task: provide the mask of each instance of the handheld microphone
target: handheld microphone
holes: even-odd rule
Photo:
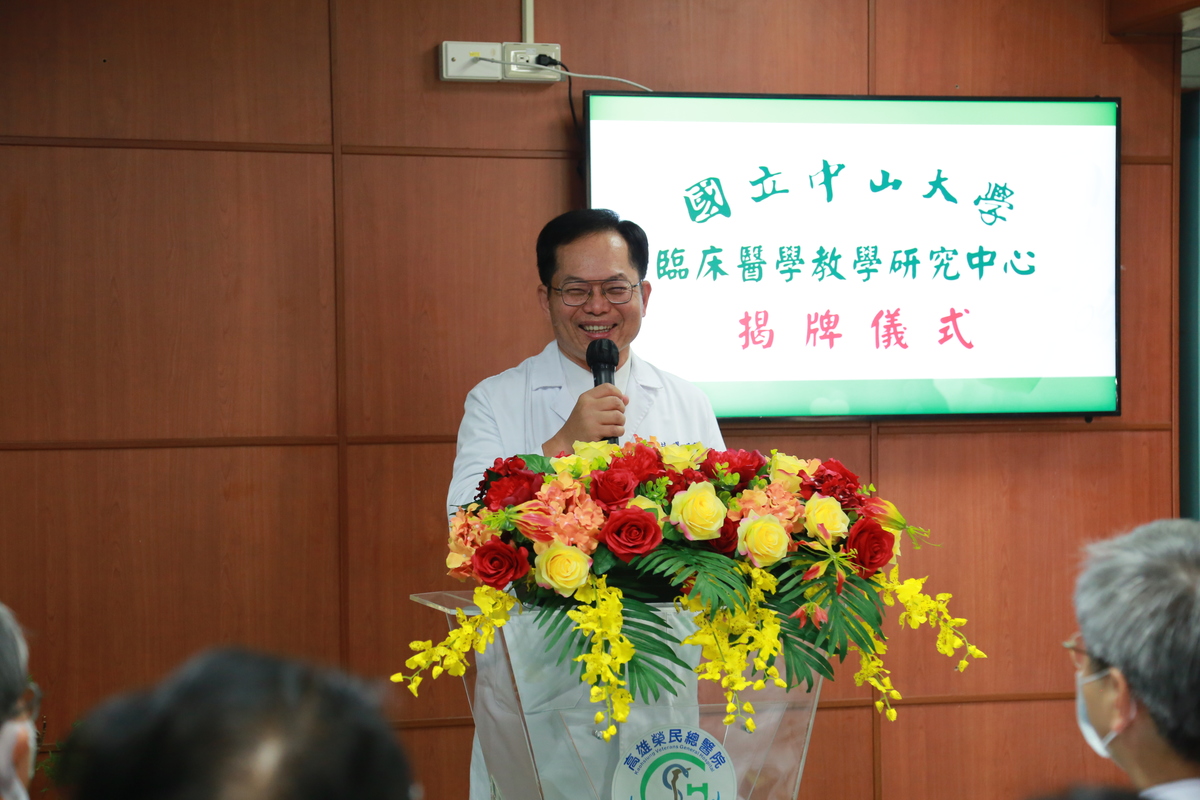
[[[604,383],[615,384],[615,373],[619,359],[619,352],[615,344],[610,339],[595,339],[589,345],[586,352],[586,361],[593,374],[595,387]],[[612,444],[618,444],[618,437],[609,437],[608,442]]]

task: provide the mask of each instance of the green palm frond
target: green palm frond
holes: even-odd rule
[[[720,608],[726,608],[735,612],[743,610],[749,606],[749,589],[745,577],[737,562],[727,556],[711,551],[693,548],[682,544],[665,543],[652,553],[633,559],[630,564],[641,572],[667,578],[675,587],[684,588],[690,581],[692,585],[690,596],[697,598],[710,612]]]

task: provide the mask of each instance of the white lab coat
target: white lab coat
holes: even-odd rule
[[[458,436],[453,476],[447,499],[449,513],[473,499],[484,472],[496,459],[526,453],[541,453],[542,444],[555,435],[566,422],[578,398],[569,391],[556,342],[551,342],[539,353],[511,369],[480,382],[467,397]],[[661,444],[701,442],[709,448],[724,449],[723,439],[708,398],[695,386],[644,361],[631,351],[625,431],[622,444],[636,435],[656,437]]]

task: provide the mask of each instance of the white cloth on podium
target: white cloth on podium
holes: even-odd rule
[[[536,611],[514,616],[499,632],[505,641],[503,649],[494,644],[478,658],[475,697],[476,736],[473,746],[471,770],[471,800],[488,800],[492,797],[490,771],[498,786],[536,786],[526,767],[531,749],[545,800],[578,800],[592,796],[586,789],[589,780],[598,798],[607,799],[611,789],[611,777],[620,754],[632,748],[645,731],[672,725],[698,725],[697,680],[694,671],[671,665],[671,671],[683,681],[674,694],[667,692],[651,704],[635,703],[628,722],[619,726],[615,742],[607,743],[591,733],[599,728],[591,720],[604,705],[589,703],[589,689],[566,664],[557,664],[559,649],[547,654],[544,634],[535,621]],[[690,616],[664,604],[663,618],[670,625],[671,635],[681,641],[696,630]],[[680,655],[694,667],[699,662],[699,648],[681,648]],[[522,710],[529,737],[527,744],[522,732]],[[512,666],[512,674],[505,662],[505,650]],[[503,795],[503,800],[527,800]],[[480,741],[487,741],[486,753]]]

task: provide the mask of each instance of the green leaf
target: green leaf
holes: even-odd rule
[[[665,476],[652,481],[642,483],[637,492],[661,505],[666,505],[667,502],[666,495],[667,488],[669,484],[669,479]]]
[[[626,677],[631,692],[635,698],[643,702],[650,702],[658,699],[663,691],[673,694],[684,685],[684,680],[662,664],[649,658],[635,656],[626,666]]]
[[[603,575],[615,566],[620,560],[604,545],[599,545],[593,553],[591,571],[595,575]]]
[[[798,687],[802,681],[810,692],[815,681],[814,673],[819,674],[828,679],[833,679],[833,669],[826,654],[812,646],[804,637],[797,620],[788,618],[781,621],[780,639],[782,652],[784,657],[786,678],[789,688]]]
[[[672,543],[664,545],[652,553],[634,559],[631,563],[637,570],[667,577],[677,588],[692,582],[691,596],[696,597],[709,611],[724,608],[735,611],[743,609],[749,604],[749,590],[745,578],[736,561],[722,554],[692,546]]]
[[[680,542],[685,540],[683,533],[673,524],[669,522],[663,522],[661,525],[663,536],[665,540],[675,542]]]
[[[534,472],[546,474],[555,474],[555,471],[551,463],[551,459],[540,454],[523,454],[519,456],[526,462],[526,468]]]

